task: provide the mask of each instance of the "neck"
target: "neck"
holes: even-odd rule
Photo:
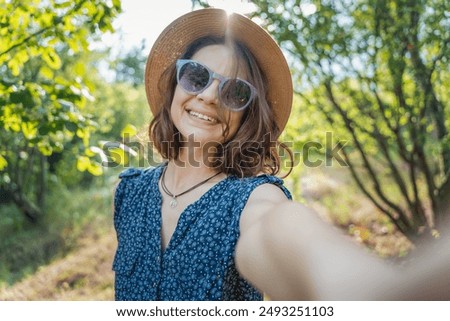
[[[176,194],[190,187],[195,183],[203,180],[219,172],[214,168],[209,166],[209,165],[200,153],[195,154],[191,153],[187,153],[182,149],[177,160],[172,160],[168,162],[165,178],[165,183],[169,186],[171,191]],[[216,182],[224,177],[224,173],[212,179],[211,182]]]
[[[177,166],[182,167],[189,168],[193,170],[203,168],[211,169],[212,165],[210,159],[216,154],[217,148],[215,144],[205,143],[195,141],[193,135],[191,135],[183,142],[183,146],[180,148],[178,157],[176,161]]]

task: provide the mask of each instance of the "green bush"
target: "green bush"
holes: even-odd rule
[[[112,227],[112,195],[117,175],[112,172],[110,176],[95,178],[88,188],[78,187],[68,188],[59,182],[51,185],[47,206],[47,210],[44,220],[37,225],[29,223],[23,216],[17,213],[17,209],[14,205],[1,206],[0,211],[0,236],[0,283],[12,284],[27,275],[35,272],[39,266],[47,264],[56,258],[62,257],[77,246],[80,239],[89,235],[103,233]]]

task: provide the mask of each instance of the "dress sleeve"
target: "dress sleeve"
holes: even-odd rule
[[[284,182],[281,178],[271,175],[264,174],[264,175],[259,176],[263,178],[263,183],[269,183],[273,184],[277,186],[282,190],[286,197],[290,200],[292,200],[292,195],[288,189],[284,184]]]
[[[120,180],[116,187],[114,195],[114,226],[117,231],[118,221],[119,215],[122,203],[125,190],[126,181],[122,180]]]
[[[119,174],[120,181],[117,186],[114,195],[114,226],[117,232],[119,226],[120,216],[122,205],[125,199],[128,182],[130,179],[138,176],[143,172],[138,169],[131,168],[126,170]]]

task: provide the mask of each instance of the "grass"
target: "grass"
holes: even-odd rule
[[[69,189],[57,184],[53,185],[47,201],[48,207],[45,216],[39,224],[33,224],[26,221],[22,214],[18,212],[14,205],[1,206],[0,213],[1,220],[0,229],[0,278],[0,285],[7,286],[15,283],[23,278],[36,272],[38,268],[66,255],[81,245],[79,241],[93,236],[105,234],[112,226],[112,194],[114,183],[107,177],[98,182],[94,182],[89,188],[78,187]]]
[[[301,178],[302,186],[300,198],[305,199],[307,204],[318,212],[322,218],[330,223],[340,227],[357,242],[363,244],[373,251],[378,255],[382,257],[404,257],[410,252],[413,246],[410,242],[402,233],[398,232],[387,216],[380,212],[358,189],[345,168],[330,168],[323,167],[319,168],[310,168],[306,169]]]
[[[114,296],[113,283],[113,273],[111,269],[112,260],[116,244],[114,235],[111,231],[105,234],[84,236],[80,245],[63,258],[58,259],[47,265],[42,266],[32,275],[25,278],[13,286],[0,288],[0,300],[113,300]]]

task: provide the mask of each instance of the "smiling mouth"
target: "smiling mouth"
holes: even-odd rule
[[[215,118],[213,118],[209,116],[202,114],[201,113],[190,110],[188,110],[189,115],[193,116],[194,117],[202,120],[207,121],[211,123],[216,123],[219,121]]]

